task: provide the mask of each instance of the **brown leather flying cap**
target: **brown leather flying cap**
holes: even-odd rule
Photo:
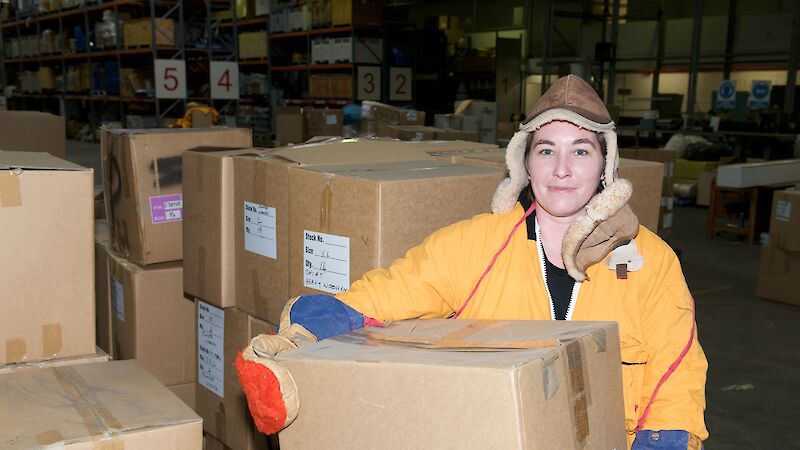
[[[556,108],[570,110],[593,122],[600,124],[609,124],[612,120],[606,106],[592,87],[580,77],[573,75],[568,75],[557,80],[537,102],[533,110],[526,118],[523,125],[528,123],[543,112]]]

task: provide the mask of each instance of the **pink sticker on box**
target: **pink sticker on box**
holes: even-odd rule
[[[152,223],[155,224],[179,221],[182,221],[182,211],[183,207],[182,194],[171,194],[169,195],[156,196],[150,197],[151,219]]]

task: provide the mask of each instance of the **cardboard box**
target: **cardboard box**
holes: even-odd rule
[[[113,312],[112,321],[113,345],[116,359],[136,359],[163,383],[168,386],[196,382],[195,328],[194,323],[194,302],[183,297],[181,263],[164,263],[144,268],[111,253],[109,268]]]
[[[505,174],[504,170],[454,165],[439,161],[408,161],[392,163],[290,168],[289,173],[289,248],[289,263],[290,297],[307,293],[336,293],[348,289],[351,283],[373,268],[386,267],[437,229],[481,213],[489,212],[492,195]],[[451,202],[456,198],[471,198],[470,202]]]
[[[226,446],[234,450],[268,449],[266,436],[256,430],[233,364],[237,355],[249,342],[251,338],[259,334],[273,334],[277,331],[274,325],[251,316],[235,308],[229,308],[222,310],[214,308],[212,322],[221,320],[224,326],[218,328],[198,315],[198,327],[200,363],[208,363],[205,377],[201,366],[196,401],[198,414],[203,417],[204,431],[210,434]],[[203,310],[199,308],[198,313],[203,315]],[[209,383],[203,383],[207,378]]]
[[[191,128],[206,128],[214,126],[213,114],[210,112],[192,111],[190,116],[191,124]]]
[[[331,0],[331,20],[332,26],[349,25],[366,25],[383,26],[383,2],[379,0]]]
[[[361,134],[367,136],[380,136],[391,137],[392,130],[387,127],[394,125],[410,125],[423,126],[425,123],[425,113],[422,111],[404,109],[374,101],[362,101],[360,129]]]
[[[0,366],[0,375],[31,370],[37,370],[47,368],[78,365],[83,364],[88,364],[109,361],[109,355],[98,348],[94,354],[54,359],[32,362],[25,362]]]
[[[282,145],[302,143],[306,140],[307,130],[306,132],[305,118],[303,114],[303,108],[291,106],[276,107],[276,138]]]
[[[661,206],[663,171],[664,167],[662,163],[621,158],[617,176],[629,180],[633,185],[633,193],[628,203],[632,210],[639,220],[640,224],[654,232],[659,229],[659,217]]]
[[[46,152],[63,159],[66,155],[66,134],[64,117],[45,113],[30,111],[0,111],[0,150],[13,151]]]
[[[184,384],[169,386],[168,387],[177,397],[193,410],[197,411],[196,410],[196,397],[197,383],[186,383]]]
[[[260,31],[256,32],[245,32],[239,33],[239,59],[262,59],[268,57],[267,35],[267,31]]]
[[[93,171],[44,153],[0,151],[0,246],[4,255],[0,260],[0,305],[4,306],[0,319],[0,366],[11,363],[93,354],[95,350],[94,267],[93,238]]]
[[[724,187],[731,187],[744,188],[765,185],[788,184],[800,182],[800,158],[759,163],[722,165],[717,170],[717,185]]]
[[[450,140],[467,141],[480,142],[480,136],[478,132],[474,131],[466,131],[450,129],[441,129],[436,132],[436,139],[441,140]]]
[[[699,173],[697,189],[696,204],[700,206],[709,206],[710,202],[712,185],[713,181],[716,176],[716,171],[702,171]],[[672,180],[670,177],[670,185],[672,184]],[[669,192],[671,193],[671,188]]]
[[[619,154],[621,158],[623,158],[661,162],[665,164],[664,173],[664,177],[675,177],[675,162],[677,159],[677,151],[660,148],[644,148],[634,147],[632,148],[619,148]]]
[[[279,435],[282,450],[306,448],[370,448],[378,441],[383,448],[588,449],[626,449],[618,328],[613,322],[547,321],[487,321],[439,319],[396,322],[384,328],[366,328],[280,355],[276,358],[290,371],[302,397],[302,414]],[[509,346],[521,349],[507,352]],[[507,351],[486,351],[495,348]]]
[[[794,252],[800,252],[800,191],[775,191],[770,222],[769,237],[770,244],[776,248]]]
[[[800,305],[800,252],[792,252],[768,245],[762,246],[757,289],[756,293],[758,297],[790,304]]]
[[[443,152],[435,154],[455,164],[460,164],[484,167],[492,167],[505,170],[507,171],[505,159],[506,154],[505,149],[494,149],[492,150],[465,152]]]
[[[183,218],[182,181],[182,153],[186,150],[201,146],[227,148],[248,148],[252,146],[252,132],[248,129],[232,129],[217,127],[202,129],[164,129],[142,130],[121,129],[105,130],[101,132],[101,145],[104,193],[110,230],[112,250],[124,257],[140,264],[182,260],[182,222]]]
[[[123,25],[123,35],[124,43],[126,48],[145,46],[150,46],[152,42],[152,28],[155,23],[155,45],[171,47],[175,46],[175,23],[172,19],[156,18],[144,18],[140,19],[130,19],[125,21]]]
[[[120,97],[135,97],[138,92],[142,92],[147,89],[147,85],[145,81],[148,78],[141,70],[133,68],[120,68]]]
[[[191,297],[201,299],[218,307],[223,308],[236,305],[234,251],[234,157],[238,155],[253,154],[253,150],[247,149],[223,151],[216,149],[198,149],[185,152],[183,156],[184,211],[185,215],[183,234],[183,291]]]
[[[105,352],[113,357],[112,333],[111,324],[112,319],[111,300],[111,293],[109,271],[109,255],[108,240],[95,240],[95,302],[96,318],[95,323],[96,345]]]
[[[0,404],[8,407],[12,414],[4,414],[3,426],[0,430],[0,442],[9,443],[15,448],[30,448],[55,447],[69,449],[107,448],[185,450],[200,450],[202,445],[202,426],[200,418],[150,374],[134,361],[112,361],[66,367],[57,367],[0,376]]]
[[[454,140],[447,141],[436,140],[432,141],[428,141],[410,142],[413,146],[430,154],[438,154],[464,152],[480,152],[498,150],[498,145],[478,142]]]
[[[327,109],[304,108],[304,112],[306,123],[307,137],[320,136],[342,136],[343,114],[342,110],[331,109]]]
[[[296,166],[307,167],[319,165],[353,164],[366,161],[376,163],[397,161],[434,160],[429,156],[398,141],[375,141],[368,139],[346,139],[263,151],[262,156],[239,156],[234,159],[234,172],[235,194],[234,203],[235,231],[236,303],[238,308],[255,316],[273,323],[278,323],[282,309],[290,294],[289,287],[289,168]],[[249,224],[255,224],[264,228],[254,228]],[[320,204],[315,204],[314,209],[319,209]]]
[[[437,133],[442,130],[433,127],[419,126],[399,126],[391,125],[387,127],[390,131],[389,136],[398,139],[405,141],[412,141],[433,140],[437,139]]]

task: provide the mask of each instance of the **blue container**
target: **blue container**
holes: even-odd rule
[[[105,86],[105,90],[110,93],[120,93],[120,85],[119,68],[117,62],[109,62],[105,64],[104,70]]]

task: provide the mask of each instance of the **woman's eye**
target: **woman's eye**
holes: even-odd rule
[[[586,156],[589,154],[587,150],[583,149],[577,149],[574,153],[578,156]]]
[[[545,155],[549,155],[553,154],[553,151],[550,149],[543,149],[539,151],[540,154]]]

